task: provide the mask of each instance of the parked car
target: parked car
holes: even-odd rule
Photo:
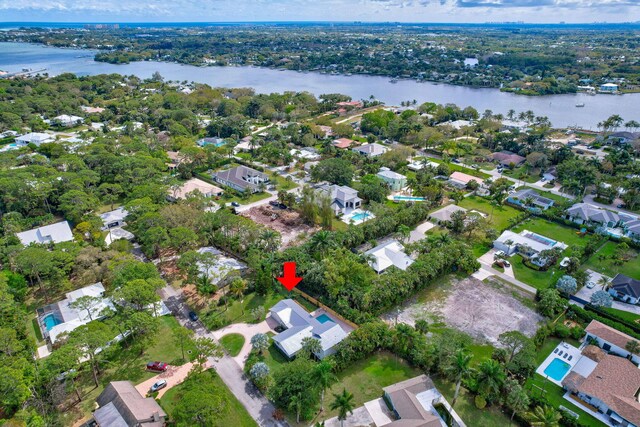
[[[156,372],[163,372],[167,370],[168,366],[168,364],[163,362],[155,361],[156,362],[151,362],[147,363],[146,368],[148,370]]]
[[[189,311],[188,316],[191,321],[197,321],[199,318],[196,312],[192,311]]]
[[[232,204],[231,205],[234,207],[238,207],[241,205],[238,202],[234,201],[230,203]]]
[[[618,203],[617,208],[621,208],[622,209],[626,208],[626,204],[622,203],[620,204],[619,205]]]
[[[503,268],[507,268],[510,267],[510,262],[504,259],[498,259],[494,261],[494,264]]]
[[[153,384],[150,388],[150,391],[153,392],[159,391],[161,389],[166,387],[167,385],[167,381],[163,379],[161,380],[159,380]]]
[[[588,283],[587,281],[586,287],[589,289],[593,289],[595,286],[595,282],[591,281],[589,281]]]
[[[270,205],[274,207],[278,207],[280,203],[276,200],[271,200],[273,201],[269,201],[269,205]]]
[[[451,162],[456,164],[460,164],[461,162],[461,161],[455,158],[450,160],[452,161]]]

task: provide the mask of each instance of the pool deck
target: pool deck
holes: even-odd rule
[[[536,370],[536,372],[551,382],[559,386],[562,386],[562,380],[564,376],[560,380],[556,380],[550,377],[544,372],[554,359],[559,359],[570,365],[565,374],[568,374],[578,362],[582,356],[580,349],[564,342],[561,342],[547,357]],[[570,356],[572,360],[568,360]]]
[[[371,212],[363,209],[356,209],[351,211],[344,214],[340,219],[347,224],[351,224],[358,225],[371,219],[375,219],[375,215]],[[362,214],[366,214],[366,217],[362,219],[353,219],[353,216],[361,215]]]

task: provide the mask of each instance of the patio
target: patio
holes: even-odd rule
[[[582,357],[581,350],[565,342],[561,342],[547,357],[536,370],[538,374],[557,385],[562,387],[562,381],[567,374],[571,371]],[[557,366],[561,361],[565,363],[568,367],[563,366],[560,368]],[[559,360],[560,362],[554,362],[555,360]]]

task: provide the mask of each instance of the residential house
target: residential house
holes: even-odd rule
[[[237,191],[242,192],[247,191],[251,193],[255,193],[261,191],[261,185],[267,184],[269,181],[269,177],[265,174],[254,169],[244,166],[238,166],[227,170],[219,171],[213,174],[212,177],[215,181],[231,188]]]
[[[347,186],[332,185],[327,183],[320,183],[315,188],[318,195],[328,197],[331,201],[331,209],[338,215],[348,213],[353,210],[361,207],[362,203],[362,199],[359,198],[357,190]]]
[[[198,253],[203,254],[207,253],[211,254],[211,262],[198,262],[197,267],[201,275],[207,275],[211,283],[221,288],[227,285],[231,279],[240,275],[247,269],[247,265],[234,258],[227,256],[215,247],[202,247],[197,250]]]
[[[631,358],[632,363],[640,364],[640,355],[636,354],[632,354],[625,348],[630,341],[640,341],[610,326],[604,324],[596,320],[592,320],[585,329],[586,335],[584,341],[587,343],[593,342],[593,343],[607,352],[623,358]]]
[[[326,313],[320,314],[315,317],[295,301],[291,299],[284,299],[270,309],[271,318],[275,320],[285,330],[273,337],[274,344],[291,360],[302,348],[302,343],[305,338],[314,338],[320,342],[321,350],[314,354],[320,359],[335,353],[335,348],[349,333],[342,325]]]
[[[620,212],[619,215],[621,222],[621,226],[625,236],[633,240],[640,242],[640,218],[635,216]]]
[[[640,138],[640,132],[633,132],[621,131],[619,132],[614,132],[608,135],[606,141],[609,143],[624,145],[625,144],[630,143]]]
[[[426,167],[428,167],[436,169],[439,167],[439,164],[435,162],[424,159],[425,160],[412,160],[407,166],[408,169],[415,171],[421,170]]]
[[[88,114],[99,114],[105,111],[105,109],[101,107],[81,106],[80,109],[84,112]]]
[[[197,141],[197,145],[201,147],[204,147],[209,145],[213,145],[216,147],[220,147],[226,143],[224,139],[223,138],[213,137],[205,137],[207,138],[202,138]]]
[[[340,107],[363,108],[363,103],[360,101],[342,101],[344,102],[339,102],[335,104],[339,107]]]
[[[65,127],[71,127],[76,126],[81,124],[85,121],[82,117],[64,114],[53,118],[51,121],[52,124],[54,124]]]
[[[619,89],[619,85],[612,83],[607,83],[600,85],[599,90],[603,93],[617,93]]]
[[[389,148],[380,144],[376,143],[364,144],[360,146],[352,148],[352,151],[359,153],[367,157],[371,158],[379,156],[387,152]]]
[[[451,221],[453,213],[458,212],[467,212],[467,209],[461,207],[453,204],[451,204],[433,212],[429,215],[431,219],[442,225],[443,225]]]
[[[67,293],[65,299],[38,309],[38,321],[43,335],[51,344],[55,343],[61,334],[70,332],[81,326],[86,324],[93,320],[99,319],[105,316],[104,311],[108,308],[114,309],[112,301],[104,296],[105,289],[102,283],[96,283]],[[71,305],[81,297],[91,297],[95,299],[95,304],[87,309],[75,308]]]
[[[180,164],[181,164],[184,159],[184,157],[178,152],[172,151],[168,151],[166,152],[168,159],[169,157],[169,161],[167,164],[169,170],[172,171],[176,170]]]
[[[96,400],[99,407],[93,414],[93,419],[99,427],[162,427],[166,425],[167,414],[153,397],[144,398],[130,381],[114,381],[109,383]]]
[[[536,191],[532,189],[523,189],[511,194],[507,198],[507,202],[532,210],[546,210],[554,205],[554,200],[542,196]]]
[[[557,170],[557,166],[553,166],[549,168],[543,174],[543,178],[548,182],[552,182],[556,180],[558,177]]]
[[[492,154],[493,160],[506,167],[515,167],[519,166],[525,162],[526,158],[508,151],[497,152]]]
[[[15,143],[22,146],[26,145],[31,144],[38,146],[44,143],[48,143],[52,142],[56,139],[53,135],[45,133],[32,132],[15,138]]]
[[[638,304],[640,301],[640,280],[635,279],[619,273],[612,280],[609,287],[609,293],[614,297],[630,304]]]
[[[180,187],[170,191],[168,198],[171,201],[176,201],[182,199],[186,199],[188,195],[198,192],[205,197],[220,197],[224,192],[222,189],[214,185],[208,183],[198,178],[193,178],[183,183]]]
[[[376,175],[385,182],[392,191],[399,191],[406,187],[407,187],[407,178],[403,175],[393,171],[386,167],[382,167]]]
[[[474,124],[473,122],[466,120],[457,120],[455,121],[451,121],[440,123],[436,126],[450,126],[455,129],[457,130],[461,130],[463,128],[473,126]]]
[[[430,378],[425,375],[421,375],[383,388],[383,398],[397,419],[383,425],[390,427],[445,427],[449,425],[456,425],[460,427],[465,427],[464,423],[435,386]],[[450,424],[446,423],[436,406],[440,406],[455,420]]]
[[[369,257],[368,264],[379,274],[387,270],[389,267],[394,266],[404,271],[414,262],[404,251],[404,246],[395,239],[379,245],[365,252],[365,256]]]
[[[566,211],[566,218],[580,225],[597,225],[605,227],[614,227],[618,225],[620,221],[620,218],[617,213],[586,203],[576,203]]]
[[[325,137],[328,137],[333,136],[333,129],[329,126],[324,125],[320,125],[319,128],[324,134]]]
[[[504,252],[507,256],[511,256],[517,253],[538,265],[544,265],[545,260],[537,256],[543,251],[557,248],[563,250],[568,246],[562,242],[559,242],[524,229],[521,233],[517,234],[509,230],[505,230],[493,243],[493,247],[498,250]]]
[[[102,230],[106,230],[112,228],[125,226],[126,224],[125,220],[128,214],[128,212],[122,207],[100,214],[103,224]]]
[[[337,148],[342,149],[346,149],[348,148],[356,142],[352,140],[347,138],[341,138],[334,140],[334,141],[332,145]]]
[[[238,153],[242,151],[249,151],[253,149],[257,148],[261,146],[258,142],[259,141],[253,141],[253,136],[249,135],[241,139],[239,143],[233,148],[234,152],[234,153]]]
[[[462,189],[466,187],[470,181],[476,181],[480,185],[482,185],[484,181],[480,178],[476,177],[458,171],[454,171],[449,177],[447,183],[457,188]]]
[[[46,244],[66,242],[73,240],[73,234],[67,221],[64,221],[44,226],[18,233],[16,235],[20,241],[25,247],[33,243],[38,244]]]
[[[309,147],[299,148],[294,148],[289,151],[291,155],[300,159],[309,160],[318,160],[321,156],[315,148]]]

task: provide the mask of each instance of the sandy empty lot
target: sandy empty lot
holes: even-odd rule
[[[303,223],[299,213],[293,210],[289,209],[284,210],[267,205],[261,205],[250,209],[242,213],[242,215],[249,218],[255,222],[266,226],[280,233],[282,238],[282,247],[285,248],[299,243],[306,236],[314,233],[317,229]]]
[[[530,337],[535,334],[542,317],[512,295],[513,289],[504,287],[499,284],[488,284],[472,277],[461,280],[455,280],[448,286],[443,289],[434,290],[434,295],[425,301],[411,300],[401,308],[399,314],[396,310],[382,317],[389,322],[395,322],[397,315],[398,321],[413,325],[417,319],[427,319],[430,323],[439,321],[468,334],[479,341],[484,341],[496,345],[498,336],[505,331],[517,330]]]

